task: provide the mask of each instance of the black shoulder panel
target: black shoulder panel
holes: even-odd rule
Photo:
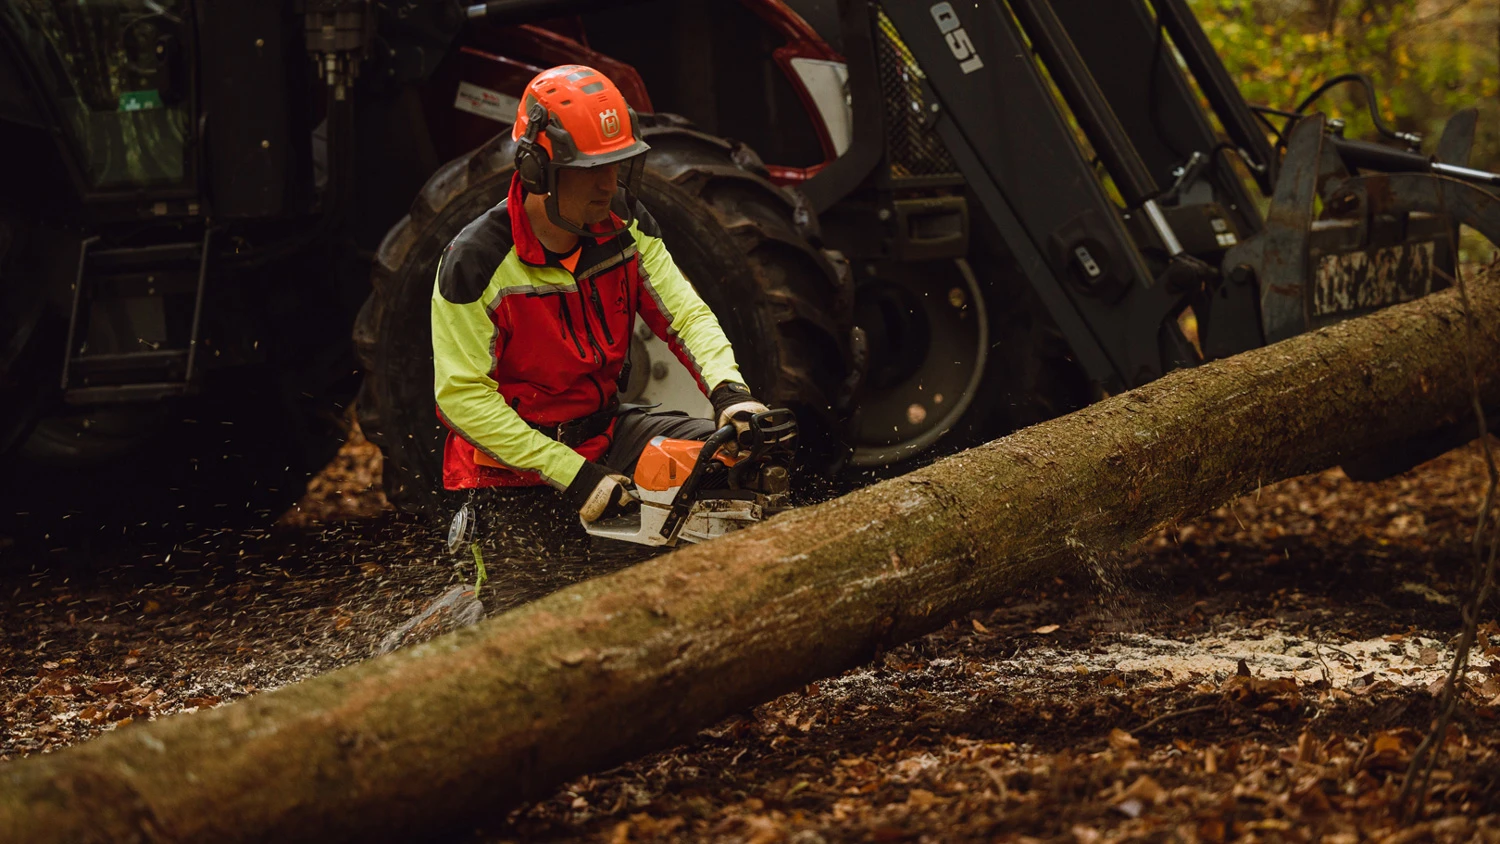
[[[478,300],[488,285],[495,271],[514,247],[507,204],[504,200],[464,228],[449,244],[445,250],[439,271],[438,286],[443,298],[454,304],[468,304]]]
[[[656,220],[639,200],[632,197],[630,199],[633,203],[633,213],[637,220],[638,228],[643,235],[655,238],[661,238],[661,230]]]

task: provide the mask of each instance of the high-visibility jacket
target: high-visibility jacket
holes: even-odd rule
[[[571,448],[535,429],[588,417],[616,402],[617,378],[626,359],[637,313],[694,375],[705,395],[722,382],[743,383],[729,343],[715,317],[675,265],[649,212],[636,201],[629,230],[614,237],[582,238],[573,271],[545,251],[532,230],[519,180],[513,178],[507,198],[471,223],[447,247],[439,263],[431,305],[436,405],[439,417],[448,428],[442,477],[446,489],[547,484],[565,489],[586,460],[599,460],[609,447],[613,429]],[[592,228],[618,229],[623,219],[612,213],[612,220]],[[615,199],[618,212],[626,200],[623,192]]]

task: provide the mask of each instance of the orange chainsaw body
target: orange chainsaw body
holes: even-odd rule
[[[635,485],[640,489],[656,492],[664,492],[681,486],[690,474],[704,445],[703,441],[673,439],[656,437],[646,446],[638,460],[634,476]],[[737,461],[720,453],[714,458],[727,466],[733,466]]]

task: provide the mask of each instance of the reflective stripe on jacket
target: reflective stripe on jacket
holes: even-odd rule
[[[593,414],[613,402],[637,313],[693,374],[705,394],[724,381],[743,383],[729,343],[715,317],[674,264],[654,219],[637,201],[630,230],[616,237],[584,238],[573,273],[548,256],[531,228],[519,180],[513,178],[508,197],[467,226],[446,248],[439,265],[431,305],[436,405],[439,416],[449,430],[444,452],[443,483],[447,489],[548,484],[565,489],[585,460],[599,459],[609,447],[612,429],[571,449],[530,427],[566,423]],[[617,228],[622,220],[617,216],[599,229]],[[476,449],[490,460],[476,463]]]

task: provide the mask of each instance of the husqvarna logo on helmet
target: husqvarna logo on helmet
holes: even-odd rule
[[[599,113],[602,133],[604,138],[612,138],[618,135],[621,129],[618,113],[616,109],[609,109]]]

